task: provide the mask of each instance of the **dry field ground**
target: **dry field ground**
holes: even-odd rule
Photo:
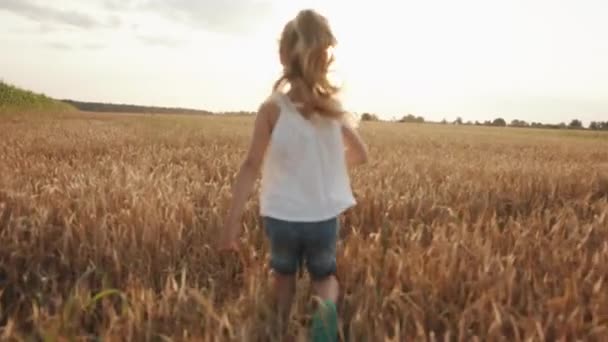
[[[267,264],[268,248],[254,198],[244,216],[244,246],[239,256],[219,256],[210,246],[227,208],[230,187],[247,146],[252,118],[91,114],[0,116],[0,338],[10,340],[143,340],[266,341],[274,339]],[[339,305],[343,341],[352,341],[486,341],[608,340],[608,134],[593,132],[377,123],[365,123],[361,129],[370,146],[371,163],[351,172],[358,205],[343,216],[338,264],[343,293]],[[300,282],[291,328],[299,337],[305,334],[311,305],[310,288],[305,273]]]

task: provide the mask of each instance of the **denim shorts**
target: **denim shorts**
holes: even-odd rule
[[[287,275],[295,274],[305,263],[312,280],[322,279],[336,273],[336,248],[339,226],[339,221],[337,217],[328,220],[316,222],[298,222],[284,221],[269,217],[263,217],[265,229],[270,241],[271,256],[270,261],[271,268],[276,272]]]

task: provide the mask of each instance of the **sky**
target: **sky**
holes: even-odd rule
[[[336,69],[343,86],[342,97],[346,108],[357,113],[370,112],[387,119],[400,117],[410,113],[432,120],[488,120],[498,117],[556,123],[579,119],[585,122],[608,119],[608,0],[428,0],[423,1],[261,0],[37,0],[0,0],[0,80],[57,98],[77,100],[195,108],[216,111],[254,111],[268,95],[281,70],[277,55],[279,35],[284,24],[302,8],[314,8],[327,17],[338,40]]]

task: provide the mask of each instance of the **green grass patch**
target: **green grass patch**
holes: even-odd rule
[[[74,107],[70,105],[53,99],[43,94],[39,94],[10,85],[0,81],[0,114],[15,114],[25,112],[36,112],[40,111],[51,112],[58,112],[75,111]]]

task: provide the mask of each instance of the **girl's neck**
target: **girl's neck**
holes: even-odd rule
[[[305,97],[303,96],[303,92],[301,88],[297,86],[292,86],[286,94],[294,103],[303,103]]]
[[[298,87],[291,87],[285,94],[298,110],[305,118],[309,118],[313,113],[313,109],[308,105],[310,104],[305,103],[305,97],[302,93],[304,92]]]

